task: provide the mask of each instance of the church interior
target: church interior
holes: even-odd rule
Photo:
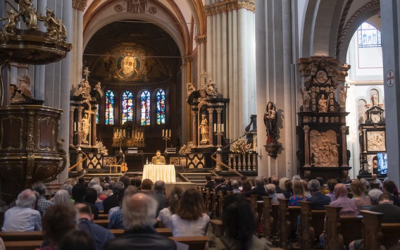
[[[305,0],[8,0],[0,2],[0,77],[0,197],[7,205],[15,200],[20,192],[39,181],[55,192],[65,183],[72,180],[110,177],[116,180],[121,177],[161,180],[197,188],[205,183],[205,177],[234,179],[261,177],[291,178],[296,175],[308,180],[317,178],[345,180],[364,178],[370,182],[375,174],[380,181],[387,178],[400,186],[400,133],[398,81],[399,71],[399,5],[396,0],[343,0],[327,1]]]

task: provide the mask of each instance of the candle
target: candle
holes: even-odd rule
[[[126,137],[126,131],[127,130],[123,129],[123,137]]]
[[[224,124],[222,124],[222,131],[220,132],[224,132]]]
[[[77,131],[77,123],[75,121],[74,126],[74,131]]]
[[[164,128],[162,131],[162,137],[164,137]]]
[[[216,123],[214,123],[214,130],[216,133]]]
[[[169,129],[169,137],[171,137],[171,129]]]

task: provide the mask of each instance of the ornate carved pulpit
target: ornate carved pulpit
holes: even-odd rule
[[[50,181],[56,179],[56,176],[66,167],[66,154],[62,147],[62,140],[59,141],[60,121],[62,110],[36,105],[15,105],[10,106],[0,107],[0,169],[1,191],[4,201],[12,201],[23,189],[29,188],[34,182],[41,181]]]
[[[303,98],[303,105],[298,115],[298,121],[297,132],[299,145],[297,153],[300,163],[300,172],[304,177],[313,178],[320,176],[326,179],[331,178],[343,178],[347,177],[349,168],[348,163],[349,159],[346,140],[348,129],[346,125],[346,116],[349,114],[345,110],[347,90],[347,86],[344,85],[345,77],[350,66],[341,64],[337,59],[326,57],[312,57],[299,59],[298,63],[301,74],[303,76],[304,84],[302,88]]]

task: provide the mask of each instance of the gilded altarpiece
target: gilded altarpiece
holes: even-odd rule
[[[346,125],[346,116],[349,114],[346,111],[346,99],[348,86],[344,84],[345,79],[349,66],[341,64],[338,60],[328,57],[313,57],[309,58],[302,58],[298,60],[299,69],[303,78],[303,82],[301,90],[303,97],[303,104],[298,115],[298,124],[297,128],[298,142],[298,148],[297,155],[300,162],[300,172],[304,177],[309,178],[321,177],[326,178],[343,178],[347,177],[350,167],[348,165],[349,159],[346,141],[346,136],[348,133],[348,128]]]

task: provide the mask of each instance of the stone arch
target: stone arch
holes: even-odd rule
[[[376,1],[372,1],[365,4],[352,15],[347,22],[342,33],[341,37],[338,38],[340,43],[339,47],[338,45],[337,58],[341,61],[346,61],[346,57],[348,48],[351,40],[354,34],[362,23],[366,21],[372,17],[378,14],[380,10],[380,5],[379,1],[375,2]]]

